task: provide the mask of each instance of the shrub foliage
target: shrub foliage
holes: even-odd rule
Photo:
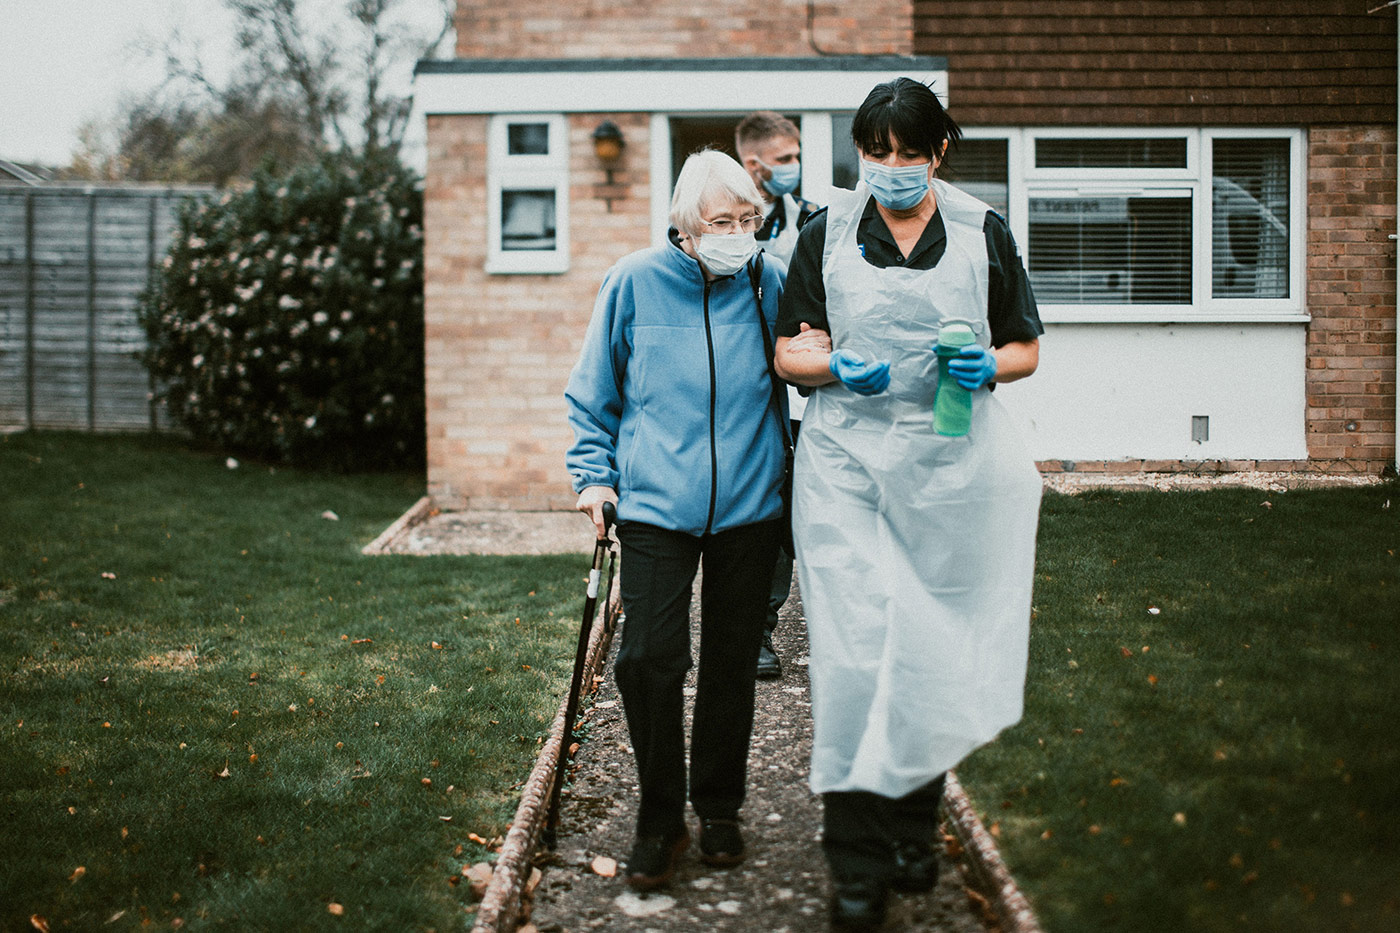
[[[172,417],[200,439],[251,458],[349,468],[419,465],[424,453],[422,251],[422,200],[413,175],[396,164],[331,155],[282,177],[260,172],[248,189],[185,205],[174,241],[139,309],[149,342],[143,358]]]

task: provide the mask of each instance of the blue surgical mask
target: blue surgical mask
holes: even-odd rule
[[[800,182],[801,174],[801,166],[799,161],[771,166],[759,160],[759,164],[771,173],[771,177],[763,181],[763,187],[771,194],[778,197],[785,195],[795,190]]]
[[[873,196],[881,206],[891,210],[906,210],[920,203],[928,192],[930,163],[893,167],[861,159],[862,177]]]

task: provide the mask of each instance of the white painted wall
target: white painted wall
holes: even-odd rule
[[[996,394],[1011,411],[1026,421],[1028,442],[1036,460],[1105,460],[1138,459],[1203,460],[1232,459],[1306,459],[1305,328],[1299,324],[1049,324],[1041,341],[1040,368],[1030,379],[998,387]],[[1192,416],[1209,415],[1209,441],[1197,444],[1191,440]]]

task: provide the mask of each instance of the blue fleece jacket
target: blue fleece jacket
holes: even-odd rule
[[[754,295],[747,270],[706,283],[698,262],[672,243],[627,255],[610,270],[602,283],[579,359],[570,376],[565,396],[575,440],[565,458],[576,492],[593,485],[611,486],[619,492],[618,520],[640,522],[699,536],[781,516],[780,488],[784,459],[781,428],[776,409]],[[768,260],[761,281],[763,315],[772,334],[782,283],[782,263]]]

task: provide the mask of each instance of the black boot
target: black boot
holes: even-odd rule
[[[757,678],[763,680],[779,679],[782,674],[781,662],[773,647],[771,633],[765,631],[759,651],[756,674]]]
[[[870,878],[851,881],[835,883],[830,908],[831,924],[833,929],[842,933],[874,933],[884,925],[888,900],[888,888],[885,883]]]
[[[894,868],[891,878],[891,885],[894,890],[901,893],[924,893],[932,890],[936,884],[938,876],[938,858],[934,847],[930,844],[905,842],[896,844],[894,851]]]

